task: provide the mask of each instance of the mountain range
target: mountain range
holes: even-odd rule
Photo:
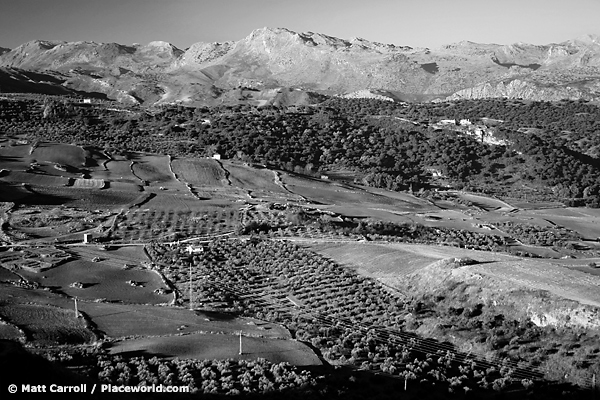
[[[407,101],[416,100],[505,97],[538,100],[580,99],[600,101],[600,36],[590,35],[559,43],[540,45],[521,43],[507,45],[481,44],[465,41],[430,49],[378,43],[359,38],[347,40],[312,32],[298,33],[282,28],[263,28],[236,42],[210,43],[199,42],[182,51],[168,42],[157,41],[144,45],[107,43],[34,40],[12,49],[0,48],[0,91],[9,92],[75,93],[91,97],[108,97],[122,102],[145,104],[176,103],[194,105],[233,104],[237,103],[266,104],[309,103],[318,99],[318,94],[341,95],[357,92]]]

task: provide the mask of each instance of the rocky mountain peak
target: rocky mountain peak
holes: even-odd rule
[[[23,55],[31,53],[35,53],[48,51],[52,49],[60,44],[65,42],[42,40],[32,40],[21,45],[12,50],[15,54]]]
[[[168,56],[175,58],[180,57],[184,52],[175,46],[168,42],[162,41],[153,41],[144,46],[139,49],[145,51],[151,51],[159,53],[164,53]]]
[[[133,96],[143,102],[211,102],[228,92],[244,87],[268,92],[285,86],[337,94],[384,89],[400,98],[421,99],[446,98],[456,93],[460,97],[518,97],[536,99],[580,98],[595,99],[600,97],[600,36],[588,35],[565,42],[545,45],[536,45],[519,42],[507,45],[478,43],[463,41],[431,49],[421,49],[381,43],[357,37],[345,39],[314,32],[297,32],[284,28],[265,27],[255,30],[246,37],[236,42],[195,43],[184,51],[167,42],[159,41],[128,46],[115,43],[32,41],[11,50],[0,49],[0,66],[35,71],[56,71],[65,81],[60,85],[82,91],[97,91],[121,98]],[[239,100],[244,96],[230,95]]]
[[[351,43],[346,40],[326,35],[320,33],[308,32],[299,33],[283,28],[274,28],[267,27],[255,30],[239,43],[244,43],[244,45],[269,52],[279,47],[287,48],[299,45],[310,47],[318,47],[323,50],[334,50],[351,46]]]
[[[572,42],[578,42],[583,44],[587,44],[600,45],[600,35],[594,34],[586,34],[572,40]]]

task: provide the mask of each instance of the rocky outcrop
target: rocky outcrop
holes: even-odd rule
[[[520,98],[528,100],[545,101],[557,101],[563,99],[574,99],[596,100],[600,99],[600,94],[593,91],[583,91],[577,88],[566,85],[562,86],[548,87],[541,86],[533,82],[524,81],[519,79],[515,79],[508,82],[501,81],[496,83],[487,82],[474,87],[461,90],[448,97],[447,100],[471,99],[496,98]]]
[[[366,90],[361,90],[341,95],[338,97],[346,98],[350,98],[359,99],[357,98],[366,99],[374,99],[386,101],[394,101],[396,100],[394,96],[388,93],[382,92],[377,92],[370,90],[364,89]]]
[[[561,307],[556,307],[557,303],[552,304],[556,308],[550,309],[547,304],[531,304],[528,308],[528,315],[531,321],[536,325],[542,327],[546,326],[561,327],[575,327],[589,329],[600,329],[600,309],[575,303],[565,304]]]
[[[417,297],[424,295],[442,295],[446,302],[473,304],[481,303],[494,310],[515,319],[528,319],[538,326],[570,327],[600,330],[600,299],[595,289],[600,282],[600,278],[577,271],[573,271],[547,263],[504,257],[504,260],[493,263],[470,263],[463,265],[455,259],[439,260],[408,275],[381,281],[397,289],[401,292]]]

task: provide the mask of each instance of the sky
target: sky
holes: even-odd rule
[[[311,31],[347,39],[358,37],[373,41],[416,47],[435,47],[464,40],[482,43],[510,44],[517,42],[544,44],[561,42],[587,34],[600,34],[600,0],[353,0],[306,0],[300,1],[278,0],[0,0],[0,47],[12,48],[34,39],[73,41],[117,42],[121,44],[146,43],[161,39],[183,49],[197,42],[237,41],[247,36],[255,29],[265,27],[282,27],[299,32]]]

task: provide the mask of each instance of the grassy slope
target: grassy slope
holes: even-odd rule
[[[111,349],[111,353],[134,353],[141,352],[145,354],[160,354],[172,358],[177,357],[181,358],[208,359],[239,358],[248,360],[259,358],[264,358],[271,362],[287,362],[294,365],[304,366],[309,365],[321,365],[320,360],[307,346],[297,341],[259,338],[242,336],[243,355],[239,355],[239,337],[234,334],[191,334],[191,335],[136,339],[119,342]]]
[[[331,257],[344,265],[355,267],[357,271],[376,278],[410,296],[416,293],[410,291],[431,292],[443,287],[450,281],[465,282],[474,288],[474,297],[484,301],[499,299],[511,303],[522,313],[530,311],[519,299],[533,296],[540,291],[549,293],[557,299],[564,299],[578,302],[584,305],[600,307],[600,294],[597,289],[600,284],[600,277],[560,266],[555,261],[545,260],[534,260],[493,253],[439,246],[400,244],[381,245],[352,243],[343,245],[317,245],[314,249],[320,253]],[[469,257],[479,262],[479,264],[457,268],[448,268],[446,263],[440,263],[436,261],[456,257]],[[521,296],[522,291],[529,292],[527,296]],[[511,292],[516,294],[511,300]]]
[[[223,171],[214,160],[202,159],[176,159],[172,161],[173,171],[177,174],[178,178],[193,185],[215,187],[223,186],[223,182],[225,175]]]
[[[32,154],[32,158],[34,158],[39,162],[43,161],[76,167],[76,168],[85,166],[85,151],[80,147],[71,145],[43,143],[36,147]]]

